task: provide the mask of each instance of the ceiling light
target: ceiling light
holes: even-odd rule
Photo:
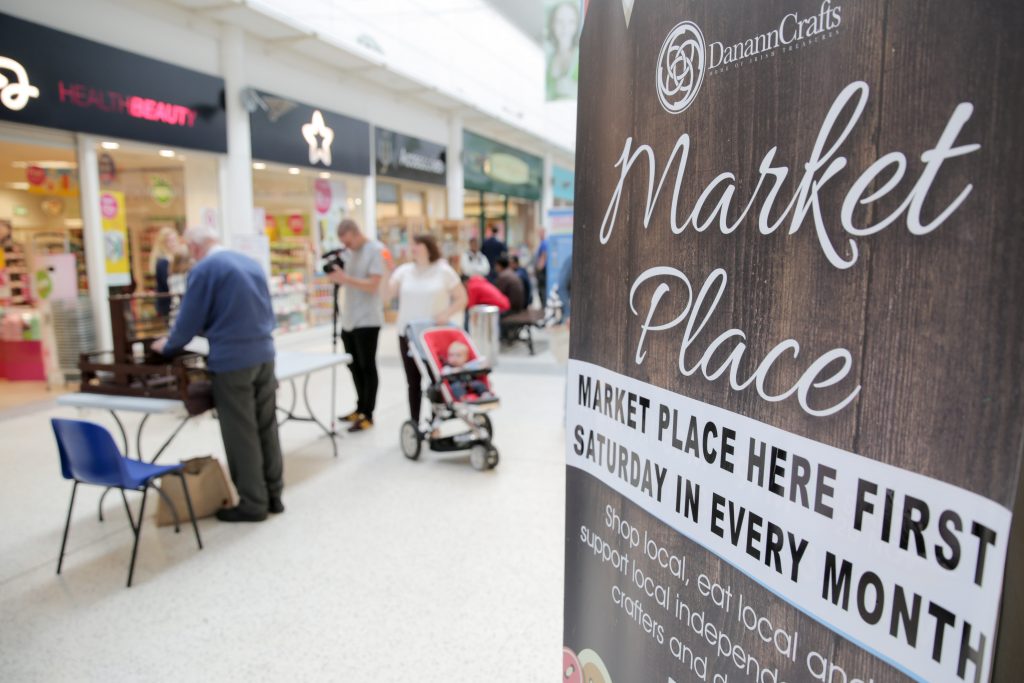
[[[331,175],[329,172],[320,172],[319,174],[319,178],[324,179],[329,179]]]
[[[102,149],[109,150],[116,150],[120,147],[119,143],[110,141],[103,141],[100,145]]]
[[[158,153],[160,157],[169,158],[175,158],[175,153],[173,150],[165,149],[161,149]]]
[[[297,175],[300,173],[300,169],[296,167],[292,167],[288,169],[288,173],[292,175]]]
[[[23,161],[19,160],[10,162],[13,168],[26,169],[33,166],[45,169],[60,170],[73,170],[78,167],[74,161],[53,160]]]
[[[355,204],[356,206],[360,206],[362,203],[362,199],[360,198],[356,198],[355,200]]]
[[[260,162],[254,162],[252,165],[253,169],[258,170],[265,170],[266,168],[266,163]]]

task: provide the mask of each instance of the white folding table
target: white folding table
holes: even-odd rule
[[[334,456],[338,455],[336,437],[338,433],[335,428],[336,400],[336,370],[338,366],[352,363],[350,354],[308,353],[289,351],[281,351],[276,354],[275,365],[275,374],[279,383],[288,383],[291,389],[291,399],[288,408],[277,407],[284,416],[279,425],[292,421],[314,422],[331,440]],[[145,460],[142,450],[142,439],[143,429],[149,417],[155,414],[179,414],[182,418],[172,433],[164,442],[148,462],[154,462],[161,456],[191,417],[185,409],[183,401],[175,399],[112,395],[86,392],[78,392],[60,396],[57,400],[57,405],[82,409],[95,409],[108,411],[113,417],[121,433],[126,456],[131,457],[131,449],[126,429],[118,414],[122,412],[142,413],[136,436],[135,458]],[[326,369],[331,369],[331,416],[328,427],[316,417],[309,400],[309,383],[312,373]],[[296,381],[303,378],[302,394],[306,415],[297,415],[298,392]]]

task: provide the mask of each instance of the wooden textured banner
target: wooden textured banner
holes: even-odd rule
[[[567,396],[567,482],[564,680],[577,682],[708,681],[727,683],[1020,680],[1023,540],[1018,528],[1024,435],[1024,154],[1020,121],[1024,9],[1019,3],[887,0],[647,0],[638,3],[590,2],[581,38],[570,366]]]

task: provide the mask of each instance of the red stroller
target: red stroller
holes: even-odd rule
[[[491,443],[493,431],[487,412],[497,407],[501,401],[491,392],[488,376],[490,368],[481,364],[482,359],[471,338],[459,327],[413,323],[406,328],[406,337],[410,341],[409,353],[423,377],[430,381],[424,392],[431,405],[429,424],[417,424],[410,420],[402,424],[400,435],[400,443],[404,455],[413,460],[419,457],[423,441],[427,442],[431,450],[441,452],[469,450],[471,465],[478,470],[492,469],[497,465],[499,458],[498,450]],[[448,362],[447,353],[453,342],[462,342],[469,350],[467,368],[443,371]],[[438,435],[443,424],[459,419],[465,425],[466,431],[444,436]]]

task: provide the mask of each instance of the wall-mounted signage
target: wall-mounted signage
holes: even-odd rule
[[[574,171],[558,166],[553,166],[552,171],[552,195],[554,199],[570,203],[574,202],[575,182]]]
[[[46,127],[104,135],[175,146],[221,152],[226,151],[226,126],[223,105],[223,80],[77,37],[0,13],[0,119]]]
[[[376,153],[376,175],[438,184],[442,185],[446,184],[446,150],[444,146],[377,127],[375,131]]]
[[[249,89],[248,98],[254,105],[250,118],[253,159],[297,166],[302,166],[361,175],[370,175],[370,128],[367,122],[307,105],[285,98]]]
[[[914,2],[799,0],[745,2],[645,0],[624,15],[619,2],[593,3],[582,33],[577,168],[587,170],[574,208],[571,359],[568,364],[564,670],[583,673],[573,680],[816,683],[1021,681],[1024,467],[1024,232],[1021,228],[1024,135],[1019,106],[1024,5],[1003,2],[995,12],[961,0]]]
[[[101,218],[104,236],[104,246],[107,281],[107,286],[128,286],[131,282],[131,277],[125,195],[118,191],[104,191],[100,197]]]
[[[479,190],[536,200],[540,199],[543,182],[543,162],[541,158],[464,130],[464,182],[467,189]]]

